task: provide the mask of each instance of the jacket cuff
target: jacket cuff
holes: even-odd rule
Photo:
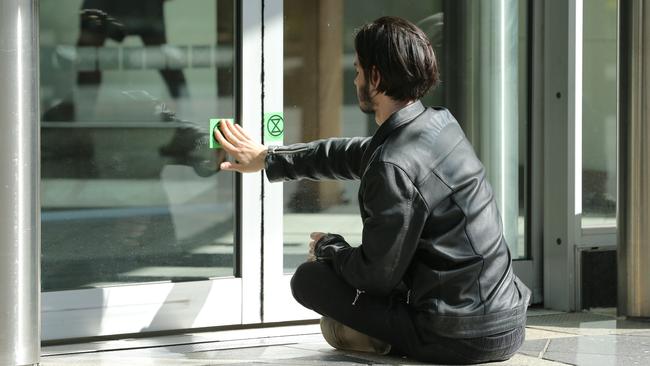
[[[270,145],[267,150],[267,154],[265,158],[264,165],[264,170],[267,177],[270,182],[275,182],[282,181],[284,177],[282,165],[278,160],[275,151],[279,147],[274,145]]]
[[[321,238],[316,244],[316,247],[314,253],[317,259],[321,261],[329,261],[333,259],[338,253],[346,250],[352,247],[344,239],[341,235],[328,233]]]

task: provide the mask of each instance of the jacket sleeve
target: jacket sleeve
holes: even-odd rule
[[[358,290],[381,296],[389,294],[401,281],[416,251],[421,234],[428,216],[428,211],[423,200],[405,172],[398,167],[389,163],[378,162],[372,164],[364,177],[362,188],[363,206],[366,213],[363,224],[362,244],[357,247],[350,247],[341,236],[330,234],[319,240],[315,254],[319,260],[331,260],[334,269],[345,281]]]
[[[286,146],[270,146],[265,162],[265,172],[270,182],[295,180],[304,178],[314,180],[325,179],[348,180],[359,179],[361,174],[360,170],[362,157],[371,139],[370,137],[356,137],[352,138],[333,138],[304,143],[294,144]]]

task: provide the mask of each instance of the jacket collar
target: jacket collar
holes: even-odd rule
[[[399,127],[414,120],[418,116],[425,110],[425,108],[420,100],[410,104],[395,112],[379,127],[373,139],[376,137],[387,136],[393,131]]]
[[[409,123],[425,111],[425,107],[423,105],[419,100],[393,113],[378,129],[373,136],[370,144],[364,153],[362,160],[362,170],[364,172],[370,159],[377,147],[381,145],[391,133],[400,127]]]

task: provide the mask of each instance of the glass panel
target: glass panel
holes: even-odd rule
[[[284,57],[284,98],[285,118],[288,127],[285,131],[285,144],[336,136],[368,136],[373,134],[377,127],[373,116],[364,114],[359,110],[354,84],[354,31],[365,23],[384,15],[393,15],[403,17],[419,25],[431,38],[441,69],[442,84],[424,98],[424,104],[446,106],[457,117],[487,168],[504,221],[505,233],[515,259],[528,257],[525,238],[528,176],[528,2],[523,0],[473,1],[442,0],[420,1],[359,0],[355,1],[331,0],[285,0]],[[319,182],[301,181],[284,184],[284,271],[291,272],[305,260],[310,231],[339,232],[353,245],[361,242],[361,222],[357,200],[358,182]]]
[[[234,54],[233,0],[83,0],[41,0],[40,5],[41,108],[42,114],[42,268],[43,290],[49,291],[156,281],[186,281],[233,275],[235,268],[234,227],[234,175],[216,171],[224,153],[207,147],[209,118],[233,116],[236,104],[233,96]]]
[[[618,0],[594,0],[584,2],[583,45],[583,148],[583,170],[582,185],[583,195],[582,204],[583,208],[582,227],[608,226],[614,227],[616,223],[617,167],[617,17]]]

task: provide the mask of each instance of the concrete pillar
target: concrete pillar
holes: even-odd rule
[[[618,314],[632,317],[650,317],[650,129],[650,68],[650,4],[642,0],[620,1],[620,44],[619,49],[620,70],[619,149],[618,240]]]
[[[39,110],[38,15],[36,0],[1,0],[0,5],[0,364],[13,366],[38,364],[40,354],[40,207],[39,194],[40,172]]]

